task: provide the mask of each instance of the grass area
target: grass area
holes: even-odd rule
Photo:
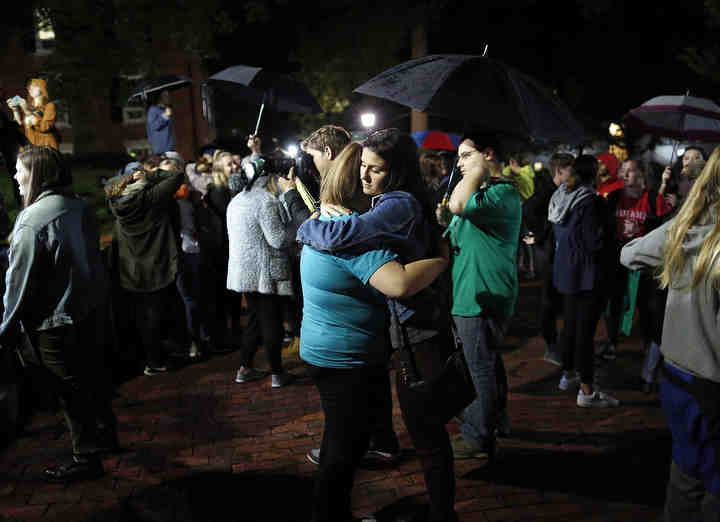
[[[103,190],[99,183],[100,176],[110,177],[116,172],[108,169],[73,168],[73,190],[78,196],[87,201],[94,208],[99,223],[101,236],[112,233],[113,219],[106,205]],[[3,165],[0,169],[0,192],[3,196],[6,208],[13,222],[20,210],[12,194],[12,182],[7,171]]]

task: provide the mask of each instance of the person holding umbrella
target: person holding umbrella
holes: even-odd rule
[[[169,102],[169,93],[166,89],[158,93],[151,93],[147,95],[148,105],[146,126],[148,139],[151,145],[153,154],[159,155],[167,152],[176,150],[176,140],[172,116],[173,114],[172,108]]]

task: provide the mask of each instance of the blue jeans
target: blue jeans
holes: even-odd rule
[[[500,325],[493,319],[484,316],[468,317],[453,316],[457,328],[457,332],[463,344],[463,349],[477,394],[476,399],[459,415],[461,436],[471,445],[482,450],[489,450],[494,442],[496,429],[501,416],[506,414],[505,406],[507,401],[507,383],[502,356],[496,351],[502,338]]]

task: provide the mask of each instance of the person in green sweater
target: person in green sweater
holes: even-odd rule
[[[491,168],[479,137],[470,135],[462,139],[458,151],[458,170],[463,177],[453,191],[447,206],[439,205],[437,212],[439,221],[447,226],[446,235],[450,239],[452,256],[452,313],[477,392],[477,399],[459,415],[461,436],[452,443],[456,459],[480,458],[493,460],[496,447],[495,433],[507,418],[505,409],[507,385],[503,362],[496,349],[501,341],[508,322],[514,311],[518,288],[516,259],[522,214],[522,199],[515,184],[508,180],[491,176]]]

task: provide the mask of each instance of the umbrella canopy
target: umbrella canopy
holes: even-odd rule
[[[154,78],[146,81],[137,89],[132,93],[128,99],[128,103],[136,98],[143,99],[149,94],[155,92],[160,92],[164,90],[173,91],[193,84],[192,82],[188,77],[171,75]]]
[[[456,150],[459,144],[460,139],[460,135],[438,131],[418,131],[411,134],[419,148],[441,150]]]
[[[251,103],[262,104],[277,111],[295,113],[320,113],[322,109],[314,97],[306,86],[288,75],[276,73],[255,67],[238,65],[223,70],[211,76],[208,80],[208,84],[219,82],[236,86],[240,88],[237,92]]]
[[[698,141],[720,142],[720,107],[711,100],[689,96],[658,96],[647,101],[624,116],[624,121],[628,126],[653,135]]]
[[[478,55],[430,55],[402,63],[383,72],[354,90],[359,93],[387,99],[411,108],[470,123],[494,132],[502,132],[544,142],[557,141],[573,144],[579,144],[586,140],[584,129],[563,102],[533,78],[501,62]]]

